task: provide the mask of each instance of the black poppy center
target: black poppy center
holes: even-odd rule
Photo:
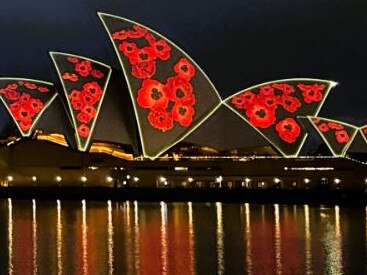
[[[21,116],[26,117],[28,116],[28,112],[26,111],[22,111],[21,114]]]
[[[271,99],[270,98],[267,102],[269,106],[270,105],[274,104],[274,101]]]
[[[179,111],[178,109],[180,115],[182,115],[182,116],[186,114],[187,111],[186,108],[182,107],[179,107]]]
[[[130,46],[128,46],[126,47],[127,51],[132,51],[133,48]]]
[[[149,56],[147,53],[140,53],[139,56],[141,60],[147,60]]]
[[[165,118],[165,117],[161,115],[161,116],[158,117],[158,119],[161,123],[164,122]]]
[[[161,91],[157,90],[159,89],[153,88],[151,93],[151,97],[155,100],[161,99],[160,98],[164,95],[162,95]]]
[[[283,91],[277,90],[275,90],[275,95],[283,95]]]
[[[290,124],[286,124],[284,127],[286,130],[291,131],[292,129],[292,125]]]
[[[179,98],[183,98],[185,94],[184,91],[180,90],[182,89],[177,89],[176,92],[176,96]]]
[[[251,95],[245,95],[246,100],[247,99],[251,99]]]
[[[256,115],[260,117],[261,118],[267,117],[266,116],[267,114],[265,110],[263,109],[259,109],[261,110],[256,111]]]
[[[286,100],[285,103],[287,105],[291,105],[292,103],[290,100]]]
[[[312,91],[310,91],[309,94],[311,96],[313,96],[315,93]]]
[[[165,48],[161,45],[157,45],[156,48],[158,51],[161,51]]]
[[[182,71],[186,73],[188,70],[188,69],[187,65],[182,65],[181,68]]]

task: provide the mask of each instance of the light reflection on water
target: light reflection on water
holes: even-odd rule
[[[0,239],[0,274],[196,274],[365,274],[366,268],[367,208],[317,207],[308,206],[264,205],[209,203],[153,203],[135,202],[53,201],[55,202],[9,200],[0,200],[0,218],[4,217],[0,226],[0,232],[4,232],[6,237]]]

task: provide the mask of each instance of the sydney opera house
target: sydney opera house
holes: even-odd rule
[[[49,55],[59,79],[59,83],[51,83],[40,80],[11,77],[0,77],[1,118],[0,177],[1,186],[20,186],[24,185],[49,186],[144,186],[192,188],[204,187],[247,188],[276,188],[299,189],[326,186],[330,188],[364,188],[367,181],[365,158],[367,151],[367,127],[360,127],[318,115],[327,97],[337,83],[329,80],[306,78],[294,78],[272,81],[247,88],[227,98],[222,98],[210,80],[195,62],[173,42],[148,27],[121,17],[100,13],[101,28],[104,27],[122,68],[115,68],[86,56],[51,51]]]

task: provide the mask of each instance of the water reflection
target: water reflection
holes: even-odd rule
[[[84,200],[82,200],[82,250],[83,270],[83,274],[89,274],[88,255],[88,242],[87,235],[88,231],[87,218],[86,201]]]
[[[160,203],[161,209],[161,256],[162,270],[162,274],[167,274],[168,270],[168,247],[167,228],[167,205],[164,201]]]
[[[112,216],[112,205],[110,199],[107,203],[108,215],[108,260],[108,274],[113,274],[114,272],[114,240],[113,242],[114,230]]]
[[[13,258],[13,213],[12,200],[10,199],[8,199],[8,274],[12,274],[14,273]]]
[[[277,274],[282,274],[282,268],[281,241],[281,233],[280,224],[279,209],[279,205],[277,204],[274,205],[275,227],[275,241],[274,245],[275,249],[275,261],[276,265],[275,272]]]
[[[0,267],[0,274],[240,274],[358,274],[354,270],[366,270],[365,266],[367,239],[367,208],[316,207],[308,206],[263,205],[210,203],[149,203],[135,202],[51,201],[20,201],[8,199],[0,202],[0,210],[4,220],[0,227],[5,236],[0,244],[0,259],[5,262]],[[366,243],[361,246],[354,246],[361,239],[366,239]],[[360,221],[354,217],[363,217]]]
[[[251,229],[250,218],[251,220],[250,213],[250,207],[249,203],[245,203],[245,240],[246,258],[245,256],[246,262],[246,268],[247,274],[251,275],[252,273],[252,261],[251,242],[252,241],[251,234]]]
[[[224,274],[224,241],[223,222],[223,216],[222,203],[218,202],[216,204],[217,228],[216,232],[217,238],[217,256],[218,270],[218,274]]]
[[[305,231],[304,235],[305,239],[305,273],[308,275],[313,274],[312,269],[312,259],[311,240],[310,222],[309,211],[309,207],[308,205],[304,205],[304,219]]]
[[[33,251],[33,274],[37,274],[38,272],[37,263],[38,265],[37,258],[37,226],[36,207],[36,202],[33,198],[32,203],[32,233]]]
[[[56,238],[57,254],[57,274],[59,275],[63,274],[63,269],[62,252],[63,244],[62,233],[63,227],[62,227],[61,208],[61,204],[60,200],[57,200],[57,221],[56,230],[57,234]]]

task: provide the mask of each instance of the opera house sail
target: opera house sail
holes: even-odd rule
[[[283,156],[290,157],[298,156],[307,136],[307,132],[302,128],[298,120],[297,116],[317,115],[323,104],[331,88],[335,86],[335,82],[317,79],[298,78],[273,81],[251,87],[239,92],[225,100],[225,105],[248,123],[273,145]]]
[[[182,140],[194,130],[210,116],[220,104],[221,100],[219,94],[209,79],[194,61],[181,49],[169,40],[156,32],[142,25],[124,18],[102,13],[98,13],[108,33],[125,75],[134,109],[139,130],[143,156],[153,159],[160,155],[175,144]]]
[[[344,157],[355,136],[358,132],[358,128],[352,125],[339,121],[329,119],[320,117],[308,117],[313,126],[324,141],[332,153],[336,157]]]
[[[53,101],[57,95],[57,94],[52,83],[37,80],[21,78],[0,78],[0,98],[17,127],[22,136],[25,137],[30,136],[35,126],[43,113]]]
[[[90,141],[104,98],[111,72],[111,68],[107,65],[97,61],[84,57],[70,54],[55,52],[51,52],[50,54],[55,65],[64,91],[69,113],[72,119],[78,148],[81,151],[87,151]]]

